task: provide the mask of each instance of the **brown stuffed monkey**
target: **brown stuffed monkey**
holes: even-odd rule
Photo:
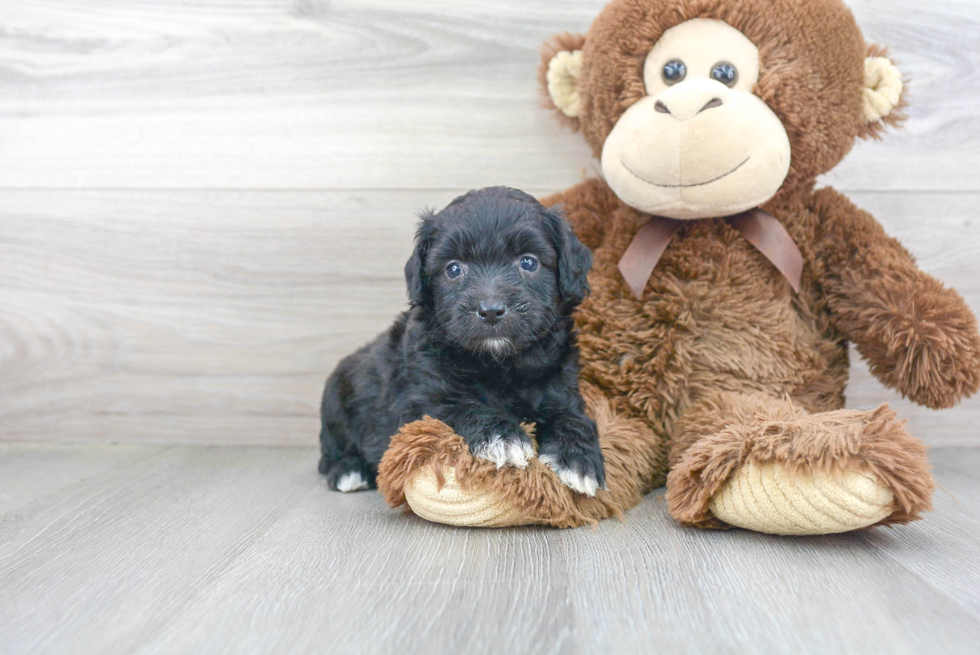
[[[407,425],[393,439],[379,470],[378,485],[392,504],[407,506],[423,517],[447,524],[496,526],[530,524],[570,527],[623,514],[649,491],[666,483],[669,514],[682,524],[703,527],[735,526],[778,534],[830,533],[911,521],[928,509],[934,484],[923,446],[886,405],[870,411],[843,409],[851,341],[881,381],[916,402],[933,408],[950,407],[980,387],[980,339],[975,318],[958,293],[918,270],[911,255],[871,217],[830,187],[815,191],[815,179],[841,161],[858,138],[876,137],[903,119],[903,79],[882,48],[868,44],[842,0],[612,0],[585,36],[559,35],[543,49],[541,81],[559,119],[584,135],[601,164],[602,175],[543,201],[562,206],[577,234],[595,252],[591,295],[578,311],[582,393],[601,434],[608,487],[591,497],[573,492],[536,459],[526,469],[502,468],[473,457],[447,426],[430,418]]]

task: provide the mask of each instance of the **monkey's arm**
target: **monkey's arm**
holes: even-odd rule
[[[619,206],[619,201],[605,183],[597,178],[591,178],[565,191],[541,199],[542,204],[549,208],[559,204],[564,210],[566,217],[577,237],[589,248],[594,250],[602,243],[607,225],[611,223],[613,214]]]
[[[831,189],[824,189],[813,195],[809,208],[820,217],[814,247],[814,270],[822,287],[836,327],[855,344],[877,378],[915,402],[933,408],[951,407],[980,388],[980,338],[975,317],[959,293],[918,269],[911,254],[896,240],[886,235],[879,223],[869,214],[857,208],[845,197]]]

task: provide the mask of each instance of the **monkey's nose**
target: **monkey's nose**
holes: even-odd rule
[[[722,106],[723,102],[720,98],[714,97],[704,104],[696,113],[700,113],[709,109]],[[655,111],[672,115],[674,114],[667,105],[661,100],[657,100],[654,107]]]
[[[481,302],[478,308],[478,316],[488,324],[492,325],[499,321],[507,312],[506,306],[499,300],[493,299]]]
[[[699,112],[700,113],[704,111],[712,108],[719,107],[723,105],[723,101],[719,98],[715,97],[710,100],[703,106]]]
[[[692,79],[670,87],[659,95],[654,104],[654,110],[659,113],[667,114],[679,121],[689,120],[710,109],[721,107],[729,101],[731,90],[715,80],[701,79]]]

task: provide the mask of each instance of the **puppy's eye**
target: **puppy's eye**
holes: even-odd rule
[[[521,258],[519,264],[521,269],[527,272],[531,272],[535,271],[538,267],[538,260],[531,256],[525,256]]]
[[[462,265],[458,262],[451,262],[446,268],[446,275],[451,279],[459,278],[458,277],[463,274],[463,269]]]
[[[715,64],[711,71],[711,78],[724,84],[731,87],[737,82],[738,74],[736,67],[732,64],[728,62],[720,62]]]
[[[667,62],[664,66],[662,73],[664,81],[669,85],[675,84],[683,80],[686,76],[687,71],[685,63],[683,61],[675,59]]]

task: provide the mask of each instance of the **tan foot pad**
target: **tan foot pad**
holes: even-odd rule
[[[864,528],[875,524],[889,516],[893,510],[893,493],[872,474],[853,470],[832,474],[817,472],[809,474],[791,474],[781,465],[773,463],[758,464],[750,462],[738,470],[712,499],[710,509],[717,518],[730,525],[765,533],[785,535],[810,535],[839,533]]]
[[[407,503],[415,514],[430,521],[443,524],[468,527],[506,527],[528,523],[527,519],[520,516],[518,512],[504,505],[496,494],[478,490],[463,490],[456,481],[455,469],[446,467],[443,471],[444,483],[440,490],[434,470],[426,466],[418,472],[410,483],[405,486],[404,492]]]

